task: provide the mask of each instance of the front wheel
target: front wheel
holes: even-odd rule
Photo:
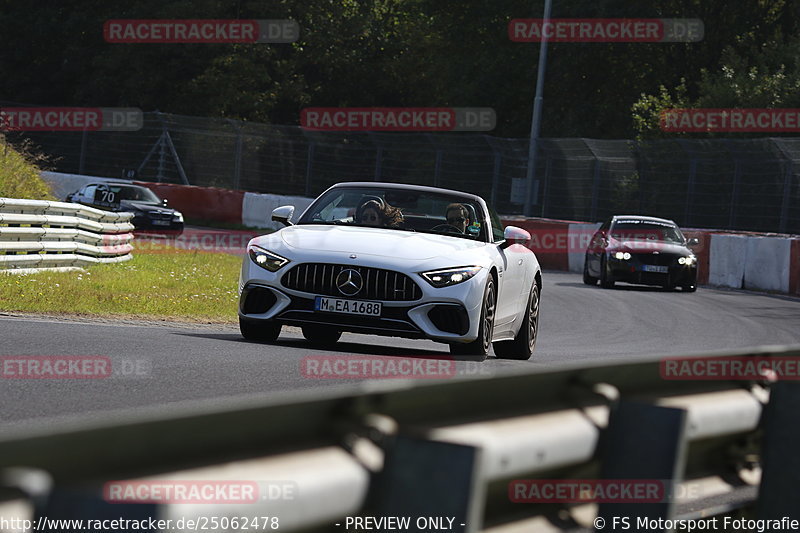
[[[608,289],[612,288],[616,285],[612,275],[608,269],[607,260],[604,255],[601,261],[601,272],[600,283],[603,288]]]
[[[268,321],[249,320],[241,317],[239,317],[240,332],[244,338],[251,341],[264,342],[274,342],[278,337],[281,330],[281,324],[276,322]]]
[[[341,336],[342,332],[332,327],[316,325],[308,325],[306,326],[302,326],[302,333],[305,339],[312,343],[324,346],[335,344]]]
[[[529,297],[528,304],[524,318],[517,335],[513,340],[494,343],[495,356],[504,359],[529,360],[535,348],[536,341],[538,334],[539,310],[539,297],[540,293],[538,284],[534,283]]]
[[[598,279],[594,277],[589,274],[588,265],[588,254],[585,258],[583,272],[583,283],[587,285],[594,286],[598,283]]]
[[[493,331],[495,314],[496,302],[495,288],[493,279],[490,275],[484,293],[483,303],[481,311],[478,336],[474,341],[467,343],[450,343],[450,354],[455,355],[475,356],[481,361],[485,359],[488,354],[491,344],[491,339]]]

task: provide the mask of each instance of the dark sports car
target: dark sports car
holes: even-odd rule
[[[679,286],[685,291],[692,292],[696,290],[697,258],[689,247],[698,243],[696,239],[687,239],[672,220],[641,216],[614,216],[603,224],[593,236],[586,251],[583,275],[584,284],[595,285],[599,281],[604,288],[612,288],[617,281],[638,284],[661,286],[670,290]]]
[[[183,232],[184,226],[184,221],[182,213],[166,206],[166,200],[162,200],[148,188],[126,182],[107,181],[87,184],[77,191],[68,195],[66,201],[106,210],[130,212],[134,212],[133,224],[137,230],[167,231],[171,234]]]

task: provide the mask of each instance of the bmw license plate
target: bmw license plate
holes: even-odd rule
[[[669,269],[667,266],[651,265],[642,265],[641,269],[645,272],[668,273]]]
[[[380,316],[382,307],[381,302],[372,302],[321,297],[316,296],[314,309],[318,312],[327,312],[371,316]]]
[[[170,225],[170,221],[168,220],[154,220],[152,221],[153,225],[164,226],[168,226]]]

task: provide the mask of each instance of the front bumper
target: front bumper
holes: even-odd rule
[[[252,321],[274,321],[285,325],[300,326],[316,324],[329,326],[348,332],[433,340],[439,342],[470,342],[477,339],[486,277],[490,274],[485,269],[466,282],[450,287],[438,289],[434,288],[416,274],[406,274],[418,284],[423,296],[413,301],[396,301],[364,300],[382,302],[382,312],[380,317],[314,311],[315,297],[323,295],[289,289],[280,282],[285,269],[272,273],[255,265],[246,257],[244,261],[240,283],[239,316]],[[336,296],[343,299],[354,300],[359,299]]]
[[[691,265],[679,265],[677,256],[664,257],[655,262],[650,255],[644,257],[633,253],[630,260],[619,260],[611,256],[607,258],[608,267],[613,280],[636,284],[660,286],[695,286],[697,277],[697,266],[696,262]],[[667,271],[661,272],[652,271],[654,267]]]

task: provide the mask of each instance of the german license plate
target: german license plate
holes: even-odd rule
[[[170,221],[166,220],[154,220],[151,222],[155,225],[162,226],[168,226],[170,225]]]
[[[661,273],[668,273],[669,269],[667,266],[651,265],[642,265],[642,271],[648,272]]]
[[[321,297],[317,296],[315,299],[315,311],[370,316],[380,316],[382,307],[381,302],[372,302]]]

